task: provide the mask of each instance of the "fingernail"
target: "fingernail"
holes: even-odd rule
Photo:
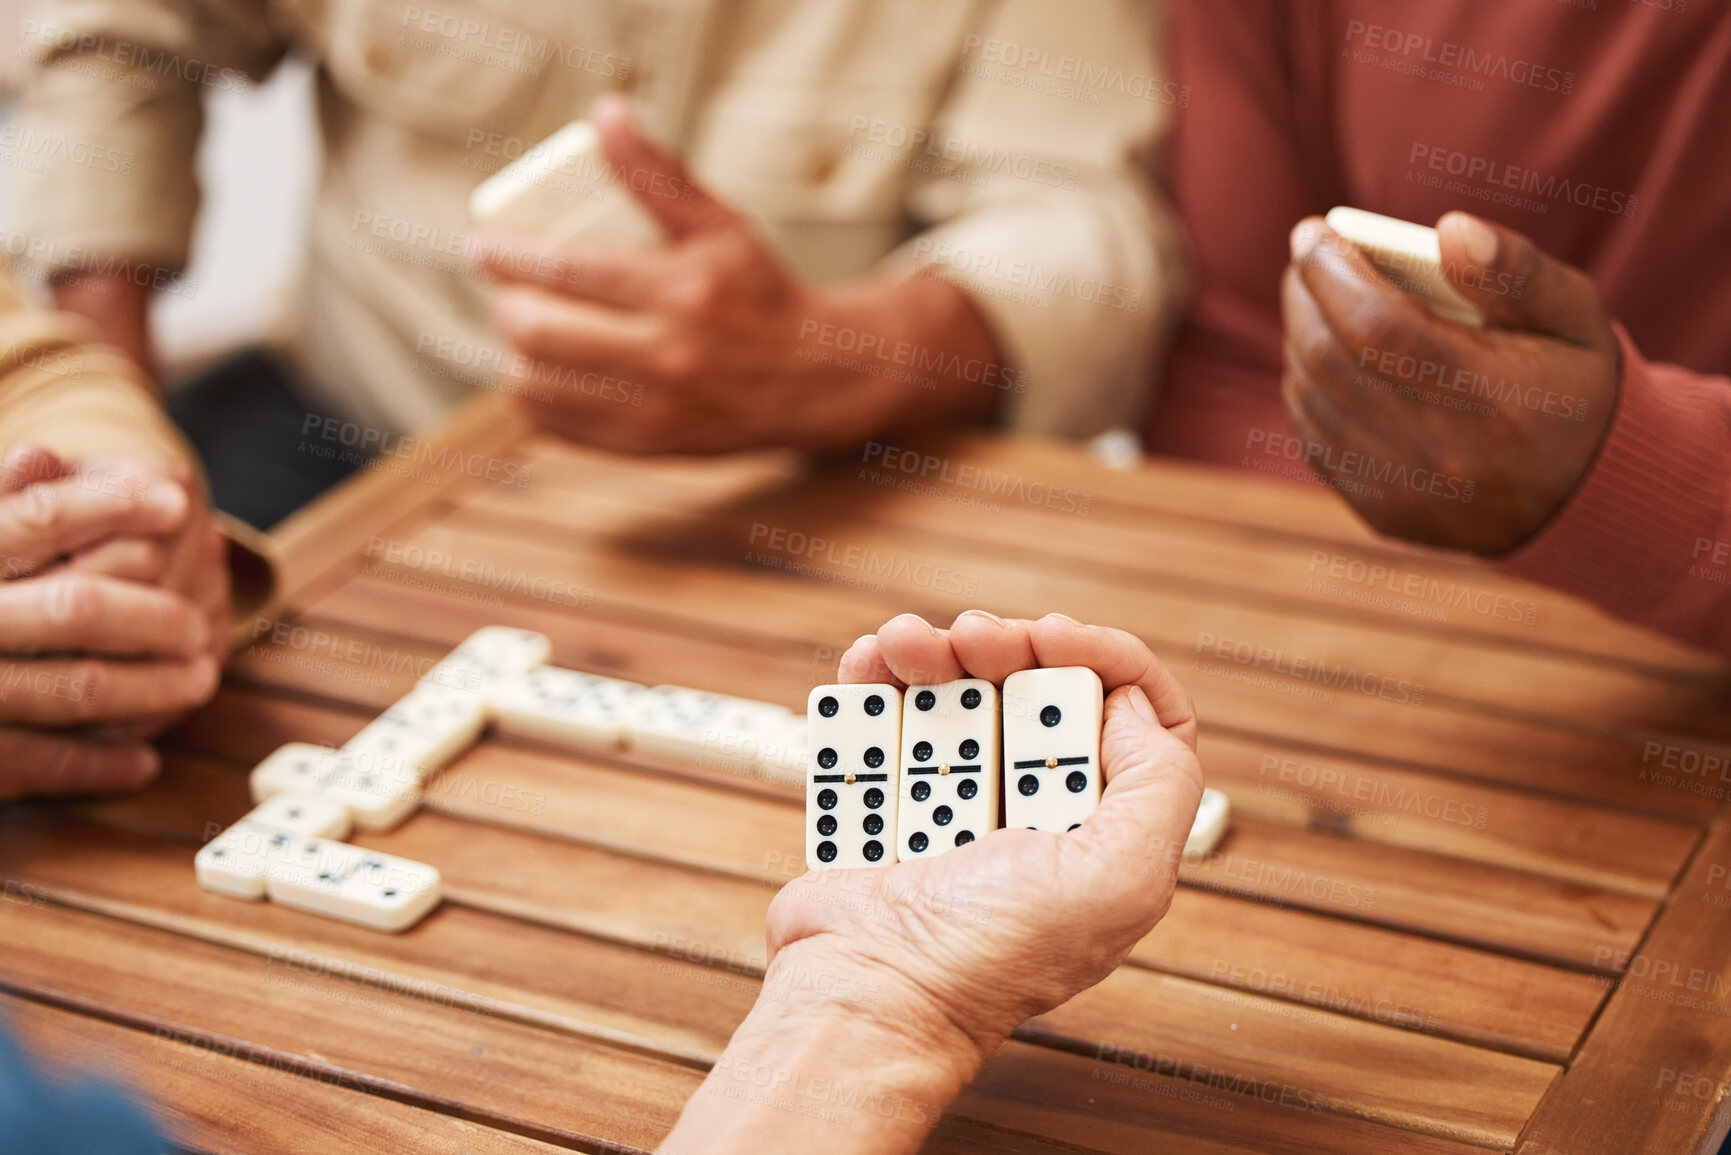
[[[1144,691],[1139,686],[1131,685],[1127,695],[1132,709],[1144,720],[1155,725],[1160,724],[1156,713]]]
[[[133,772],[135,779],[141,783],[155,778],[161,769],[161,756],[154,748],[144,747],[139,749],[135,757]]]
[[[185,515],[188,504],[186,492],[177,482],[157,482],[150,487],[146,499],[148,506],[165,517],[177,519]]]
[[[1292,259],[1299,260],[1314,246],[1318,231],[1313,223],[1307,220],[1299,223],[1289,235],[1289,249]]]
[[[964,616],[977,616],[985,619],[998,626],[1002,627],[1006,625],[1004,621],[996,615],[980,609],[971,609],[964,612]]]
[[[1459,212],[1460,223],[1456,231],[1464,244],[1470,261],[1481,268],[1491,268],[1495,266],[1500,248],[1500,239],[1494,230],[1477,218],[1469,214]]]
[[[1086,628],[1083,623],[1068,615],[1060,612],[1052,612],[1045,615],[1050,618],[1056,618],[1069,623],[1080,628]]]

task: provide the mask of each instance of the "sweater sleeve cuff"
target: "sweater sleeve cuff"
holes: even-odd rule
[[[1666,599],[1688,573],[1697,543],[1715,533],[1724,507],[1728,468],[1724,452],[1731,439],[1723,393],[1731,383],[1644,360],[1620,324],[1616,329],[1622,355],[1623,373],[1615,411],[1596,460],[1557,514],[1533,539],[1496,563],[1504,571],[1585,598],[1624,618],[1641,620]]]

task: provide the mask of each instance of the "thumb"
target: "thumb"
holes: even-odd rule
[[[1437,224],[1444,274],[1458,291],[1485,314],[1488,327],[1532,332],[1552,336],[1586,348],[1600,348],[1615,340],[1596,287],[1583,271],[1550,257],[1525,235],[1463,212],[1449,212]]]
[[[1148,697],[1137,684],[1116,688],[1106,699],[1101,742],[1101,761],[1106,784],[1099,808],[1083,825],[1110,864],[1127,867],[1152,856],[1161,862],[1169,859],[1174,872],[1200,803],[1203,787],[1202,769],[1193,750],[1180,738],[1162,726]]]
[[[72,469],[48,448],[32,443],[22,443],[12,446],[0,461],[0,493],[15,492],[37,482],[57,479],[69,473]]]
[[[638,126],[627,101],[613,93],[595,100],[588,116],[597,129],[607,159],[613,167],[615,177],[676,242],[695,233],[734,226],[738,220],[734,212],[694,182],[681,159],[649,139]]]

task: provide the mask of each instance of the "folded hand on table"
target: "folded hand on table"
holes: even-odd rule
[[[227,637],[229,606],[224,546],[189,469],[148,456],[114,456],[68,464],[39,447],[18,446],[0,464],[0,695],[0,798],[132,788],[155,774],[159,760],[143,740],[213,694]]]

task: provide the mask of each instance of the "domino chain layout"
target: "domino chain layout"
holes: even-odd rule
[[[820,687],[812,696],[809,720],[775,704],[669,685],[653,687],[550,665],[551,641],[530,631],[492,625],[478,630],[436,664],[410,691],[339,748],[291,742],[264,758],[248,776],[255,808],[204,846],[195,857],[196,881],[210,891],[246,900],[263,900],[389,932],[409,929],[440,903],[442,882],[436,867],[348,844],[352,832],[392,830],[420,807],[425,783],[473,745],[487,728],[560,747],[601,752],[629,749],[639,757],[808,788],[807,858],[813,869],[882,864],[963,845],[998,826],[1000,739],[1020,774],[1007,802],[1012,824],[1070,826],[1090,812],[1098,798],[1099,683],[1076,697],[1076,671],[1024,671],[1007,679],[1003,692],[978,678],[909,690],[906,700],[891,686]],[[1024,759],[1018,719],[1027,722],[1038,751]],[[1209,790],[1219,803],[1209,847],[1225,827],[1224,796]],[[862,836],[842,854],[843,827]],[[1211,810],[1206,798],[1197,831]]]

